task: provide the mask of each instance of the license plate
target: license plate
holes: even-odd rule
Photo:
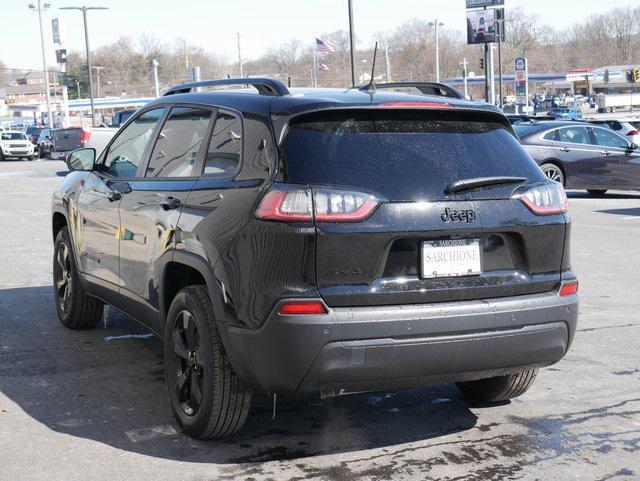
[[[481,273],[481,260],[480,241],[477,239],[466,239],[462,240],[451,240],[427,241],[422,243],[422,278],[429,278],[463,276],[477,275]]]

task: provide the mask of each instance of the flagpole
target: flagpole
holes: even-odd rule
[[[317,87],[317,62],[316,55],[317,45],[314,45],[313,54],[313,62],[312,79],[312,83],[314,88]]]

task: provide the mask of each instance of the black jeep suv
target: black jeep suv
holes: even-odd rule
[[[76,150],[66,159],[71,170],[53,196],[54,284],[59,319],[69,328],[90,328],[100,320],[106,302],[137,319],[163,338],[167,388],[175,416],[184,433],[201,438],[224,436],[239,430],[245,421],[253,393],[319,392],[323,396],[454,381],[470,399],[486,402],[505,400],[523,394],[532,383],[539,367],[560,361],[572,342],[577,320],[577,279],[570,269],[568,204],[562,186],[548,180],[519,143],[507,119],[491,106],[454,98],[366,89],[291,89],[274,79],[249,78],[202,82],[175,87],[131,116],[98,158],[93,148]],[[202,89],[235,84],[241,88],[223,91]]]

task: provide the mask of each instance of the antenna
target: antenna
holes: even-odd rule
[[[378,46],[378,42],[376,41],[374,49],[374,52],[372,66],[371,76],[369,84],[366,86],[364,90],[369,91],[377,90],[376,89],[374,82],[375,68],[377,53]]]

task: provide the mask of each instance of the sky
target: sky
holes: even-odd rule
[[[231,61],[237,58],[236,33],[240,31],[243,59],[259,57],[269,47],[296,37],[311,45],[315,36],[325,32],[348,28],[347,0],[77,0],[46,0],[52,6],[43,13],[44,38],[48,66],[56,63],[51,28],[51,18],[59,17],[63,47],[69,50],[84,51],[84,37],[81,12],[60,10],[59,7],[81,5],[110,7],[104,11],[90,11],[88,15],[91,49],[110,43],[122,36],[129,36],[135,41],[141,33],[153,34],[163,41],[170,42],[177,38],[184,38],[188,43],[225,56]],[[436,19],[444,24],[443,29],[464,32],[465,24],[465,0],[354,0],[354,29],[362,46],[368,46],[374,33],[380,31],[390,31],[410,18]],[[28,8],[28,3],[37,3],[37,0],[0,0],[0,58],[9,68],[30,69],[42,69],[42,60],[37,13]],[[595,13],[603,12],[611,8],[638,5],[638,0],[505,0],[507,28],[509,9],[522,6],[527,13],[537,15],[542,23],[557,29],[562,29]]]

